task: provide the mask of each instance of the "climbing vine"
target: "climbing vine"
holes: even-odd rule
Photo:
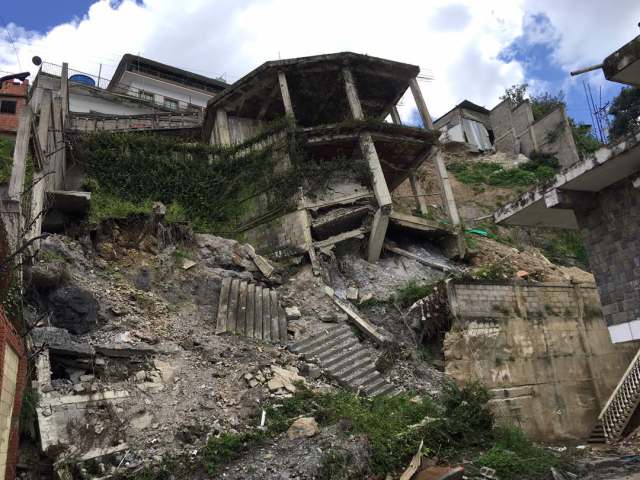
[[[87,176],[85,187],[92,192],[92,212],[95,221],[112,216],[149,211],[152,202],[159,201],[169,206],[171,211],[181,212],[179,217],[191,222],[197,231],[234,233],[243,222],[264,212],[276,210],[283,211],[293,209],[295,195],[302,188],[307,192],[318,190],[337,175],[344,176],[348,171],[355,172],[362,178],[366,169],[364,162],[337,158],[329,161],[307,158],[296,131],[287,118],[268,124],[262,132],[247,142],[229,147],[213,146],[204,143],[186,142],[174,138],[150,134],[97,132],[77,137],[74,141],[74,157],[85,165]]]

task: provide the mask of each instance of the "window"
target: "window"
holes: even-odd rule
[[[14,114],[16,113],[17,101],[3,100],[0,103],[0,113],[7,114]]]
[[[141,90],[139,90],[139,98],[143,100],[153,102],[154,100],[154,95],[153,93]]]
[[[165,97],[164,100],[164,106],[172,110],[177,110],[178,108],[178,101],[167,97]]]

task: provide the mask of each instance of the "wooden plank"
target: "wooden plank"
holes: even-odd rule
[[[244,281],[240,283],[239,290],[239,297],[238,310],[236,332],[242,335],[246,335],[246,322],[247,300],[247,290],[248,284]]]
[[[363,120],[364,116],[354,80],[350,69],[345,67],[342,71],[345,85],[345,89],[348,101],[353,118],[357,120]]]
[[[295,117],[287,82],[285,73],[279,70],[278,75],[278,79],[282,98],[286,115],[289,116],[295,120]]]
[[[254,338],[255,324],[255,318],[256,286],[253,284],[249,284],[247,290],[247,297],[246,322],[246,336],[250,338]]]
[[[19,201],[24,187],[26,160],[29,150],[29,146],[33,113],[31,105],[26,105],[22,111],[16,136],[13,155],[13,161],[7,194],[9,198],[14,200]]]
[[[278,302],[277,293],[272,288],[270,291],[270,308],[271,330],[271,338],[273,342],[278,342],[280,338],[279,325],[279,315],[278,308],[279,306]]]
[[[236,332],[237,324],[238,302],[238,292],[239,288],[240,280],[234,278],[231,283],[230,291],[229,296],[229,306],[227,312],[227,331],[232,332]]]
[[[279,305],[278,306],[279,329],[280,333],[280,341],[285,345],[288,341],[287,322],[286,313],[284,309]]]
[[[262,290],[262,316],[263,334],[262,338],[266,341],[271,341],[271,320],[270,291],[267,287]]]
[[[425,129],[434,130],[433,122],[431,118],[425,101],[416,78],[412,78],[410,81],[410,88],[419,112]]]
[[[254,338],[263,339],[263,322],[262,318],[263,316],[262,293],[263,288],[257,285],[255,288],[254,327]]]
[[[231,281],[231,277],[223,277],[221,285],[220,294],[218,308],[216,324],[216,334],[220,334],[227,331],[227,316],[229,296]]]

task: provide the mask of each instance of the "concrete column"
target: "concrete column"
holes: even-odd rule
[[[375,145],[370,134],[365,132],[360,134],[359,143],[361,152],[369,167],[372,177],[372,184],[375,197],[379,207],[374,217],[368,247],[368,261],[375,262],[379,259],[382,249],[392,207],[392,199],[382,169]],[[351,71],[347,68],[343,68],[343,74],[345,85],[345,90],[353,118],[357,120],[363,120],[364,116]]]
[[[410,80],[410,88],[416,104],[423,123],[425,129],[433,130],[434,128],[433,123],[431,118],[425,101],[423,97],[418,83],[415,77]]]
[[[285,72],[278,72],[278,79],[282,98],[286,115],[294,119],[295,117],[287,82]]]
[[[400,125],[402,124],[400,116],[396,106],[393,106],[391,110],[391,114],[392,122],[395,124]]]
[[[214,127],[217,135],[217,140],[219,145],[226,146],[230,146],[231,144],[227,112],[223,109],[217,109],[215,113],[215,123]]]
[[[464,236],[464,232],[462,228],[452,188],[449,181],[448,174],[441,151],[439,149],[435,156],[435,163],[436,171],[440,181],[443,205],[453,228],[458,233],[458,250],[460,258],[464,257],[466,250],[466,246]]]
[[[428,209],[425,195],[421,184],[415,172],[411,172],[409,175],[410,184],[412,189],[413,195],[415,196],[417,209],[422,215],[428,215]]]

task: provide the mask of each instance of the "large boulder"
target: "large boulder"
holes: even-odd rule
[[[63,328],[74,334],[85,334],[92,330],[96,325],[97,321],[98,303],[91,292],[79,286],[63,286],[52,291],[48,297],[48,301],[50,305],[50,311],[53,313],[51,323],[57,327]]]

